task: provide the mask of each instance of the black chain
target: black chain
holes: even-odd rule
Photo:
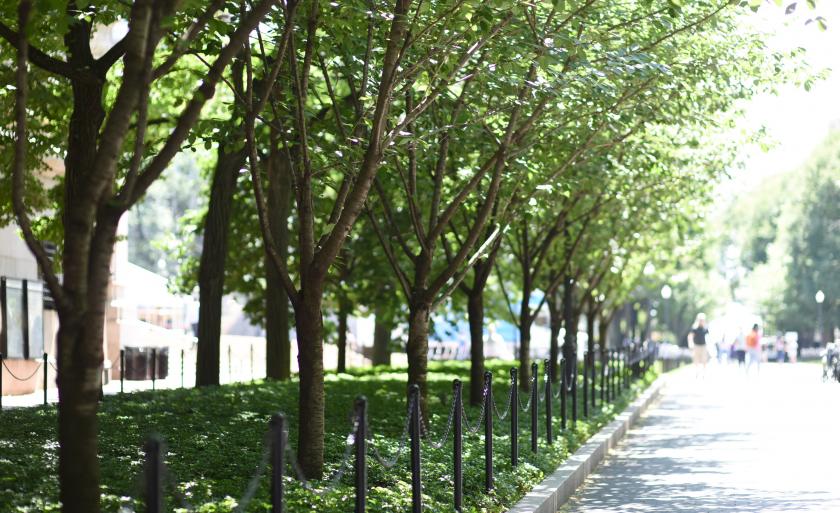
[[[455,405],[456,403],[455,398],[453,395],[449,415],[444,433],[440,440],[437,442],[431,441],[427,443],[436,449],[439,449],[443,447],[447,440],[453,424],[455,409]],[[431,436],[431,435],[422,414],[422,407],[419,412],[420,418],[421,435],[424,439]]]
[[[353,424],[352,430],[345,440],[345,450],[341,462],[332,476],[327,480],[328,484],[320,490],[313,487],[306,478],[297,461],[297,457],[290,445],[287,445],[289,456],[294,470],[300,483],[304,489],[319,496],[323,496],[335,489],[347,470],[349,461],[355,445],[355,439],[358,432],[359,424],[359,419],[355,418]]]
[[[403,432],[400,439],[396,453],[390,459],[383,457],[373,442],[372,433],[368,439],[371,453],[374,457],[384,468],[389,469],[393,467],[397,462],[405,449],[408,436],[411,414],[411,406],[407,410],[405,423]]]
[[[25,378],[21,378],[15,375],[7,365],[5,361],[3,361],[3,366],[10,375],[13,378],[18,381],[27,381],[36,375],[43,365],[43,362],[39,362],[38,366],[34,370],[29,376]]]
[[[578,373],[576,364],[571,373],[571,379],[567,380],[567,384],[565,386],[567,393],[571,393],[574,387],[576,379],[578,378]],[[565,368],[563,372],[568,372]],[[561,389],[563,385],[561,382]]]
[[[467,416],[466,411],[462,404],[462,416],[466,425],[466,430],[469,435],[473,434],[477,432],[480,428],[483,422],[485,416],[487,401],[487,397],[489,388],[486,382],[482,393],[482,398],[481,407],[478,420],[474,427],[470,427],[470,422]]]
[[[528,394],[528,400],[527,404],[523,407],[521,401],[521,396],[522,395],[518,396],[519,406],[522,412],[526,412],[530,410],[533,397],[533,391],[535,386],[536,380],[536,376],[532,376]]]
[[[504,420],[509,415],[512,404],[513,393],[514,391],[512,384],[510,387],[507,404],[504,414],[500,414],[497,406],[494,399],[493,404],[493,408],[497,417],[501,420]]]

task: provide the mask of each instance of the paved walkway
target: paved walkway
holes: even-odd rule
[[[840,511],[840,385],[821,383],[821,366],[811,363],[789,364],[763,364],[759,375],[745,376],[743,370],[727,365],[710,368],[705,378],[697,379],[691,367],[676,371],[661,400],[651,408],[641,421],[561,511],[594,513],[609,512],[717,512]]]

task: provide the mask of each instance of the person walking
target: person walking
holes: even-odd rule
[[[706,344],[706,340],[709,332],[706,326],[706,319],[705,314],[699,313],[696,318],[694,325],[689,333],[689,346],[692,347],[692,357],[696,374],[699,374],[701,368],[704,375],[709,356]]]
[[[746,337],[746,346],[748,359],[746,372],[747,370],[747,374],[754,363],[756,366],[756,373],[760,372],[760,364],[762,357],[760,339],[759,326],[758,324],[754,324],[751,330]]]
[[[785,340],[782,334],[778,333],[776,337],[775,345],[776,355],[776,363],[785,363]]]
[[[738,367],[745,366],[746,362],[746,347],[745,336],[742,330],[739,329],[738,335],[736,337],[733,346],[738,364]]]

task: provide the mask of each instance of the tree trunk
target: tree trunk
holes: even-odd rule
[[[224,291],[224,273],[228,247],[228,238],[232,204],[238,173],[244,163],[245,154],[242,150],[229,154],[220,146],[218,152],[218,158],[214,172],[205,224],[198,278],[199,292],[198,344],[197,348],[196,386],[219,385],[221,319],[222,301]]]
[[[562,326],[562,317],[561,306],[555,299],[555,294],[551,294],[550,298],[547,301],[550,317],[550,353],[549,358],[551,371],[550,375],[553,382],[556,382],[558,378],[557,373],[557,367],[559,355],[559,337]]]
[[[483,332],[484,324],[484,312],[483,289],[472,288],[468,296],[468,317],[470,332],[471,346],[470,386],[469,401],[471,405],[479,405],[483,399],[484,373],[484,336]]]
[[[603,314],[598,316],[599,328],[598,327],[599,335],[599,346],[602,362],[606,357],[609,345],[609,330],[611,322],[611,319]]]
[[[120,214],[110,215],[106,213],[97,216],[96,227],[89,243],[83,245],[90,248],[90,253],[64,253],[64,265],[70,272],[71,279],[65,281],[64,288],[74,300],[73,309],[59,312],[58,356],[59,416],[59,478],[61,483],[60,498],[65,512],[99,511],[100,504],[98,448],[97,438],[98,430],[97,413],[101,388],[101,367],[103,360],[103,333],[111,261]],[[65,240],[76,238],[74,232],[68,230]],[[77,272],[83,267],[87,270],[87,275]]]
[[[102,344],[105,307],[109,269],[90,265],[91,260],[110,263],[116,229],[115,220],[110,247],[100,248],[105,254],[89,255],[94,222],[90,199],[84,196],[85,173],[94,168],[100,128],[105,116],[102,104],[105,76],[92,80],[82,79],[72,80],[73,110],[69,123],[67,152],[64,160],[65,176],[63,219],[64,231],[64,251],[62,256],[63,286],[73,304],[70,310],[59,310],[59,328],[57,336],[57,353],[59,401],[58,412],[59,497],[64,513],[99,513],[100,507],[97,410],[101,379],[100,366],[103,360]],[[87,33],[80,21],[67,36],[70,62],[79,65],[89,56]]]
[[[97,412],[100,381],[98,367],[79,360],[80,353],[89,353],[92,345],[98,341],[101,353],[102,324],[93,329],[86,329],[67,323],[62,318],[57,339],[59,350],[59,370],[58,383],[60,398],[58,413],[58,423],[60,499],[65,512],[76,512],[99,511],[100,492],[98,484],[100,477],[97,436],[98,430]],[[66,350],[76,346],[80,351]]]
[[[590,355],[594,358],[595,350],[595,334],[596,310],[594,306],[590,304],[590,306],[588,310],[586,319],[587,323],[587,350]]]
[[[530,351],[531,329],[533,319],[531,315],[529,302],[531,293],[530,279],[528,276],[529,268],[523,265],[523,272],[525,277],[523,280],[523,287],[520,308],[519,324],[520,340],[519,369],[519,381],[520,387],[524,390],[528,390],[530,386],[531,375],[530,374]]]
[[[348,317],[350,312],[351,306],[350,302],[344,298],[339,300],[338,321],[338,339],[337,341],[338,351],[337,372],[342,373],[346,372],[346,357],[347,335],[347,329]]]
[[[408,369],[408,385],[416,384],[420,387],[422,412],[426,413],[427,374],[428,362],[428,343],[430,324],[431,305],[421,302],[417,302],[409,305],[409,329],[407,347]]]
[[[297,334],[299,374],[300,379],[299,390],[298,445],[298,461],[307,479],[319,479],[323,473],[324,455],[324,417],[325,405],[323,351],[323,325],[321,305],[322,291],[320,287],[310,287],[301,289],[300,300],[295,310],[295,315]],[[304,287],[308,285],[304,280]]]
[[[276,269],[270,262],[266,262],[267,287],[266,292],[266,374],[267,378],[279,380],[288,380],[291,376],[291,345],[289,331],[289,311],[288,296],[279,284]]]
[[[387,318],[382,308],[378,306],[374,309],[375,317],[372,365],[390,365],[390,353],[391,334],[393,326],[391,320]]]
[[[269,379],[288,380],[291,375],[291,348],[289,332],[289,299],[281,284],[281,277],[267,254],[265,263],[266,271],[266,374]],[[288,160],[276,142],[276,129],[271,127],[272,137],[271,153],[267,169],[268,174],[267,187],[267,209],[269,228],[275,241],[280,258],[285,261],[288,255],[289,237],[288,219],[290,210],[291,192],[291,172]]]

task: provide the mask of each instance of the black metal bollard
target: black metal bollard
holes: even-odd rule
[[[124,393],[125,368],[125,350],[120,348],[120,393]]]
[[[630,353],[627,351],[625,351],[624,356],[624,366],[625,388],[630,388],[630,371],[631,373],[630,364]]]
[[[422,513],[422,493],[420,439],[421,434],[420,427],[420,391],[417,383],[410,386],[409,401],[409,411],[410,419],[409,424],[411,468],[412,480],[412,513]]]
[[[568,387],[567,364],[566,360],[564,357],[560,362],[561,379],[560,384],[561,388],[560,392],[561,424],[561,429],[565,430],[567,427],[567,391]]]
[[[510,412],[511,418],[511,463],[514,468],[518,465],[518,422],[519,398],[517,369],[512,367],[510,371],[511,381],[511,401]]]
[[[157,353],[156,348],[152,348],[152,388],[153,392],[156,388],[157,368]]]
[[[484,418],[485,430],[485,490],[489,492],[493,489],[494,485],[493,466],[493,411],[494,402],[492,391],[492,372],[486,371],[484,375],[485,385],[487,392],[485,396]]]
[[[367,473],[366,459],[367,447],[367,401],[364,396],[360,396],[356,400],[355,410],[356,420],[358,424],[355,440],[355,513],[364,513],[366,505]]]
[[[576,353],[572,363],[571,375],[572,381],[571,388],[572,410],[572,426],[575,426],[577,421],[578,413],[577,388],[578,376],[577,355],[576,357]]]
[[[47,397],[48,385],[48,355],[45,351],[43,354],[43,366],[44,370],[43,377],[43,403],[45,407],[48,403]]]
[[[462,442],[463,438],[462,417],[463,404],[462,401],[462,382],[456,378],[453,382],[453,392],[455,404],[455,409],[453,421],[453,455],[454,477],[454,509],[459,512],[462,510],[463,495]]]
[[[589,403],[588,398],[589,380],[589,371],[588,367],[589,357],[589,353],[584,351],[583,366],[583,417],[588,419],[589,413]]]
[[[593,413],[596,406],[596,383],[597,379],[596,368],[595,352],[594,351],[589,355],[590,361],[590,388],[591,406]]]
[[[180,359],[180,378],[181,388],[184,388],[184,367],[185,351],[183,348],[180,353],[181,358]]]
[[[619,394],[621,394],[624,389],[625,385],[624,381],[625,375],[624,356],[626,352],[624,348],[618,350],[617,357],[617,363],[619,371],[618,376],[618,386]]]
[[[614,359],[615,372],[614,379],[615,392],[614,397],[616,400],[621,393],[621,385],[620,378],[621,380],[620,367],[620,350],[617,349],[615,352]]]
[[[533,453],[536,453],[538,448],[538,395],[536,383],[536,378],[538,371],[538,364],[532,361],[531,370],[532,381],[530,403],[531,401],[531,448]]]
[[[160,439],[153,437],[147,441],[144,449],[145,455],[145,491],[146,513],[162,513],[164,510],[163,497],[163,469],[162,446]]]
[[[603,409],[606,399],[606,367],[605,363],[606,358],[604,353],[602,353],[600,358],[600,396],[601,406]]]
[[[285,467],[286,445],[287,440],[286,427],[286,420],[284,414],[276,414],[271,419],[270,424],[272,445],[271,452],[271,495],[272,513],[283,513],[284,509],[284,487],[283,478]]]
[[[616,355],[617,377],[617,387],[618,395],[621,395],[624,386],[623,379],[623,367],[622,363],[623,359],[623,349],[618,349]]]
[[[550,369],[550,359],[544,359],[544,367],[545,385],[544,389],[546,406],[545,411],[546,433],[546,441],[549,445],[553,444],[552,419],[552,397]]]

